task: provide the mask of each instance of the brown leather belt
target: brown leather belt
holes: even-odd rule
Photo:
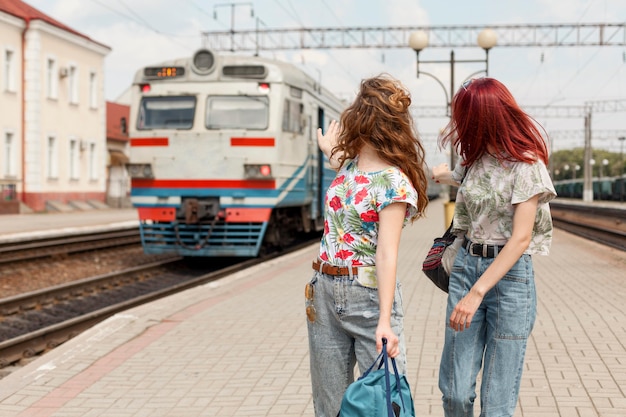
[[[312,264],[312,268],[315,270],[328,275],[338,276],[349,275],[349,267],[344,267],[336,266],[326,263],[315,260]],[[357,276],[358,272],[358,267],[352,267],[352,274]]]

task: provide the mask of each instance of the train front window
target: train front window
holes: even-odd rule
[[[170,97],[143,97],[140,105],[138,119],[138,130],[159,129],[192,129],[196,103],[196,98],[192,96],[172,96]]]
[[[244,129],[263,130],[268,127],[269,109],[269,101],[267,97],[263,96],[213,96],[207,98],[206,115],[206,127],[209,129]]]

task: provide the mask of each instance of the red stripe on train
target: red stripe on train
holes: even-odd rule
[[[231,146],[237,146],[258,147],[275,147],[275,138],[250,137],[231,137],[230,142]]]
[[[231,223],[264,222],[270,219],[272,208],[227,208],[225,211],[225,221]],[[144,207],[140,207],[138,210],[139,219],[142,220],[165,221],[174,221],[176,218],[176,209],[169,207],[156,207],[152,208]]]
[[[170,221],[174,221],[176,217],[176,209],[169,207],[154,207],[156,208],[138,207],[138,215],[140,220]]]
[[[226,217],[225,221],[231,223],[236,223],[243,222],[241,223],[252,222],[260,222],[269,221],[271,214],[272,208],[226,208]]]
[[[166,180],[144,179],[132,179],[131,184],[132,188],[219,188],[268,189],[275,189],[276,185],[275,180]]]
[[[130,138],[130,147],[153,146],[169,146],[169,138],[165,137],[154,137],[150,138]]]

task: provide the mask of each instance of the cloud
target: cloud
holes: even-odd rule
[[[67,25],[112,48],[105,62],[106,98],[114,99],[129,86],[136,71],[143,66],[190,55],[201,45],[200,32],[210,30],[228,31],[233,26],[237,30],[260,28],[421,26],[511,24],[616,22],[626,16],[626,3],[622,0],[477,0],[370,0],[318,1],[253,0],[254,17],[247,6],[236,6],[232,17],[229,4],[196,0],[172,1],[156,0],[26,0],[32,5]],[[525,48],[497,46],[490,51],[489,73],[506,84],[521,103],[534,105],[557,104],[582,105],[587,100],[607,100],[626,97],[626,64],[622,47],[603,47]],[[464,78],[480,69],[481,64],[456,63],[454,85],[450,87],[450,49],[428,48],[421,53],[422,59],[441,60],[442,64],[424,65],[422,69],[434,75],[442,84],[425,75],[416,78],[415,52],[407,48],[387,49],[313,50],[297,51],[262,51],[261,55],[294,63],[343,98],[351,99],[362,78],[386,72],[401,80],[411,90],[414,106],[445,106],[450,90],[454,91]],[[623,129],[623,114],[599,113],[593,116],[595,129]],[[447,118],[424,118],[416,122],[427,137],[434,137]],[[544,119],[546,124],[555,129],[582,130],[582,120]],[[484,55],[480,48],[457,48],[456,58],[478,59]]]

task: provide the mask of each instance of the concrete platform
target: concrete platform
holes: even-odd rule
[[[273,416],[290,417],[313,416],[303,288],[312,275],[310,263],[317,253],[317,245],[203,286],[116,315],[43,356],[0,381],[0,417],[194,417],[231,416],[242,417]],[[556,230],[551,255],[535,257],[538,297],[538,318],[529,343],[519,404],[514,417],[626,417],[626,253]],[[403,232],[398,278],[402,282],[408,354],[408,378],[412,388],[417,416],[444,416],[437,384],[438,366],[443,340],[446,295],[433,286],[420,271],[421,262],[435,236],[444,230],[442,201],[432,202],[426,219],[419,220]]]
[[[93,230],[93,231],[116,227],[131,227],[139,224],[137,209],[125,209],[90,210],[71,212],[55,212],[0,215],[0,242],[26,240],[38,237],[63,235]]]

